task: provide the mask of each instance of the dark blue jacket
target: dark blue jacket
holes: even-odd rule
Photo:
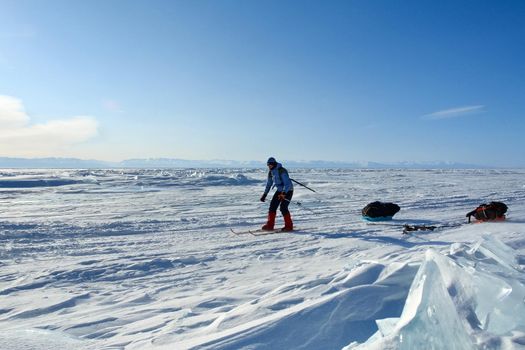
[[[268,195],[268,193],[272,187],[272,185],[277,188],[277,191],[282,192],[287,192],[293,190],[293,185],[291,181],[287,170],[283,168],[281,163],[277,163],[277,164],[273,169],[269,171],[268,176],[266,187],[264,193]]]

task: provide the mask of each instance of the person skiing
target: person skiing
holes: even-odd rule
[[[267,162],[267,165],[269,169],[265,190],[260,199],[261,202],[265,202],[267,196],[272,187],[276,187],[276,191],[274,194],[270,203],[267,222],[262,228],[264,230],[273,230],[275,224],[276,212],[279,207],[284,219],[285,224],[281,231],[293,231],[293,224],[288,207],[293,195],[293,185],[287,170],[283,167],[281,163],[278,163],[274,157],[270,157]]]

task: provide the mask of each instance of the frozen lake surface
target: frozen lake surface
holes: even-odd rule
[[[525,170],[290,170],[291,177],[317,190],[316,194],[297,185],[290,209],[298,231],[261,236],[231,234],[230,228],[243,230],[260,227],[265,221],[269,203],[259,203],[266,179],[265,169],[103,170],[4,170],[0,171],[0,349],[396,349],[414,349],[428,346],[438,349],[525,349]],[[446,227],[466,223],[465,214],[480,204],[500,200],[508,205],[507,221]],[[360,211],[367,203],[378,200],[398,203],[402,210],[386,224],[363,222]],[[435,225],[439,229],[402,235],[402,224]]]

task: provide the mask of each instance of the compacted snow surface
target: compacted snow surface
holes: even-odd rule
[[[525,349],[525,170],[290,170],[291,177],[319,191],[315,194],[297,185],[290,209],[298,231],[260,236],[232,234],[230,228],[240,231],[259,228],[265,221],[268,204],[259,202],[266,179],[265,169],[155,170],[0,170],[0,349],[413,349]],[[504,201],[509,208],[506,222],[459,225],[466,222],[465,214],[483,202]],[[402,208],[391,222],[369,223],[361,220],[360,209],[375,200],[395,202]],[[438,229],[402,235],[404,224],[433,225]]]

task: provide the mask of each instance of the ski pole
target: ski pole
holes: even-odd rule
[[[316,193],[317,193],[316,191],[301,183],[295,180],[290,178],[290,180],[310,190]]]
[[[315,214],[315,212],[311,209],[303,206],[301,202],[297,201],[293,202],[292,201],[288,199],[285,199],[283,200],[291,204],[293,203],[297,204],[300,208],[310,211],[310,212]]]
[[[314,214],[316,214],[315,211],[314,211],[311,209],[302,205],[302,203],[298,201],[295,202],[300,208],[305,209],[310,212]]]

